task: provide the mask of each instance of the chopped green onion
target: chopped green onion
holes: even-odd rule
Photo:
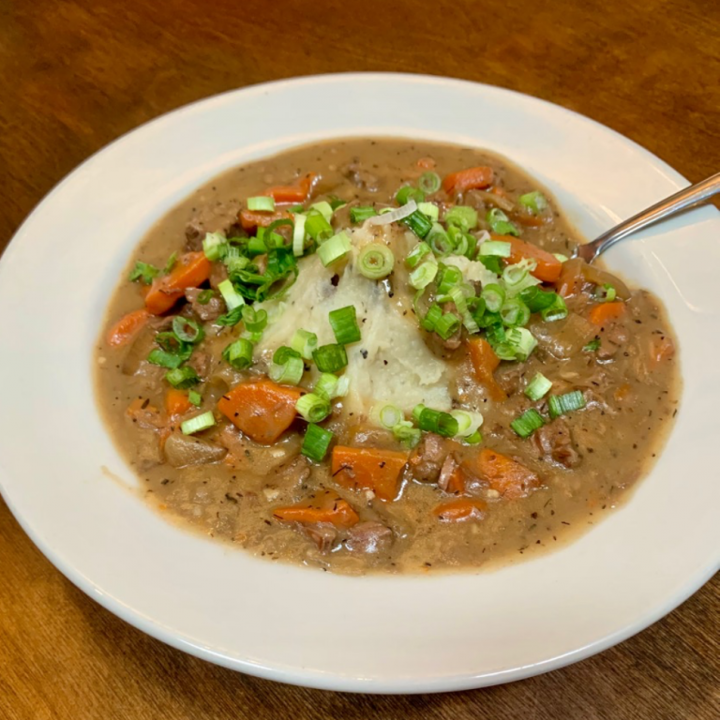
[[[330,204],[326,201],[320,201],[315,203],[310,206],[310,210],[315,210],[321,214],[325,219],[329,223],[333,215],[333,210]]]
[[[199,407],[202,403],[202,397],[200,393],[194,390],[190,390],[188,393],[188,399],[194,406]]]
[[[165,349],[153,349],[149,354],[147,360],[151,363],[165,368],[172,369],[180,367],[190,356],[192,352],[192,347],[181,345],[176,351],[169,351]]]
[[[595,294],[596,298],[602,302],[612,302],[616,299],[617,293],[615,288],[610,284],[606,283],[601,286],[597,288]]]
[[[508,235],[519,236],[520,233],[517,227],[513,223],[509,221],[508,217],[503,211],[498,208],[494,208],[489,210],[486,216],[486,220],[490,227],[493,233],[501,235]]]
[[[200,414],[181,423],[181,430],[183,434],[190,435],[210,428],[216,425],[216,422],[212,411],[207,411],[207,412]]]
[[[176,368],[169,370],[165,375],[165,379],[174,387],[180,389],[187,389],[197,384],[200,380],[196,372],[192,367],[184,366],[185,367]]]
[[[439,175],[432,171],[426,171],[419,177],[418,184],[420,190],[429,195],[438,191],[441,186],[441,179]]]
[[[333,437],[333,433],[325,429],[314,423],[310,423],[307,428],[301,449],[301,453],[305,456],[316,462],[320,462],[324,459],[326,455]]]
[[[428,310],[421,323],[422,326],[426,331],[431,332],[435,330],[438,322],[441,318],[443,313],[441,307],[437,304],[433,304]]]
[[[515,327],[507,332],[506,340],[510,347],[514,350],[516,358],[521,361],[525,361],[533,351],[537,345],[537,340],[528,329],[521,327]]]
[[[535,408],[529,409],[520,416],[510,423],[510,426],[516,434],[522,438],[528,438],[536,430],[541,428],[545,423],[544,419]]]
[[[439,223],[434,223],[426,238],[433,252],[437,255],[443,257],[448,255],[454,252],[455,247],[447,232]]]
[[[412,213],[399,221],[406,226],[419,237],[423,239],[427,236],[433,226],[432,220],[418,210],[416,210]]]
[[[194,320],[180,316],[173,317],[172,325],[173,331],[180,341],[192,344],[199,344],[203,339],[205,335],[204,329]]]
[[[422,202],[418,204],[418,210],[428,217],[434,222],[437,222],[439,218],[439,209],[437,205],[433,203],[429,202]]]
[[[589,342],[582,348],[584,352],[596,352],[601,346],[601,341],[599,337],[595,337],[594,339]]]
[[[483,287],[481,294],[482,299],[485,301],[487,309],[491,312],[499,312],[505,300],[506,295],[505,290],[501,285],[495,283],[491,283]]]
[[[348,202],[334,195],[329,195],[330,199],[329,203],[333,212],[337,210],[347,204]]]
[[[529,322],[531,314],[529,308],[518,298],[508,298],[503,304],[499,312],[502,319],[505,324],[510,327],[520,326],[524,326]]]
[[[295,214],[298,213],[302,213],[306,210],[303,204],[297,204],[291,206],[287,208],[287,212]]]
[[[393,427],[392,430],[394,437],[405,446],[411,448],[415,447],[419,442],[421,438],[421,430],[413,426],[412,422],[407,420],[402,420]]]
[[[266,328],[268,321],[268,315],[266,310],[262,308],[258,309],[251,306],[245,305],[242,310],[242,318],[246,328],[249,332],[256,333],[260,333]]]
[[[358,258],[358,270],[365,277],[372,280],[377,280],[385,278],[393,271],[395,259],[392,250],[382,243],[374,242],[366,245],[361,249]]]
[[[451,287],[447,296],[450,301],[454,303],[458,311],[462,314],[467,311],[467,299],[465,293],[465,289],[459,285]],[[438,298],[438,301],[443,302],[440,298]]]
[[[586,404],[582,391],[577,390],[558,396],[550,396],[548,399],[548,408],[550,416],[554,419],[564,414],[584,408]]]
[[[251,263],[250,259],[241,254],[240,248],[235,246],[228,246],[226,255],[223,261],[227,268],[229,274],[231,275],[240,273],[243,270]]]
[[[300,353],[292,348],[287,346],[281,346],[274,352],[272,360],[275,364],[281,365],[286,363],[289,359],[293,358],[300,359],[301,357]]]
[[[564,299],[560,295],[555,294],[554,302],[551,306],[544,309],[541,312],[542,319],[547,322],[552,322],[566,318],[568,314],[568,309]]]
[[[410,273],[409,278],[409,284],[415,289],[423,289],[429,285],[435,278],[438,272],[438,263],[434,260],[424,262]]]
[[[505,258],[510,257],[512,250],[510,242],[487,240],[479,245],[479,254],[481,257],[488,256],[493,256]]]
[[[450,265],[443,265],[442,270],[438,279],[438,284],[437,293],[440,295],[448,294],[451,288],[461,283],[463,279],[462,272],[456,266]]]
[[[327,344],[319,347],[312,352],[312,356],[318,369],[322,372],[333,373],[347,366],[347,355],[344,346],[337,344]]]
[[[247,208],[251,211],[275,211],[275,200],[269,196],[258,196],[256,197],[251,197],[247,199]]]
[[[217,325],[228,326],[233,326],[240,322],[242,318],[243,310],[243,306],[239,306],[229,312],[219,317],[216,321]]]
[[[245,304],[244,298],[238,293],[233,284],[228,278],[218,284],[218,288],[226,304],[227,308],[231,311]]]
[[[290,343],[291,348],[296,351],[306,360],[310,360],[312,357],[313,350],[317,347],[318,339],[316,334],[308,331],[301,328],[296,331]]]
[[[526,396],[533,401],[537,401],[544,397],[548,393],[552,386],[552,382],[546,378],[543,374],[538,372],[524,390]]]
[[[170,273],[174,267],[177,261],[177,253],[173,252],[169,258],[165,266],[164,267],[162,272],[166,275]]]
[[[299,213],[294,216],[295,221],[293,231],[293,252],[294,256],[298,257],[302,256],[304,252],[305,230],[307,215]]]
[[[391,430],[404,420],[404,415],[401,409],[395,405],[391,404],[377,405],[372,411],[371,416],[377,424],[386,429]]]
[[[454,225],[466,231],[476,228],[478,223],[478,215],[477,210],[469,206],[455,206],[445,213],[444,222],[449,225]]]
[[[316,394],[327,397],[330,400],[347,395],[349,388],[349,378],[346,376],[338,377],[330,373],[321,373],[321,374],[314,386],[313,390]]]
[[[518,203],[534,214],[538,214],[548,208],[548,201],[542,193],[538,191],[534,191],[521,195],[518,199]]]
[[[372,207],[366,206],[356,206],[358,207],[353,207],[349,210],[351,222],[356,223],[361,223],[377,214],[376,210]]]
[[[425,242],[421,240],[408,255],[405,260],[407,267],[411,269],[415,268],[425,256],[432,252],[430,246]]]
[[[304,371],[304,362],[300,356],[291,356],[286,359],[284,363],[280,364],[275,362],[270,366],[269,373],[270,378],[275,382],[282,384],[297,385],[302,378]]]
[[[312,239],[318,243],[329,238],[333,235],[333,230],[332,226],[325,218],[322,214],[316,211],[311,211],[306,215],[305,228],[307,233]]]
[[[317,251],[323,265],[326,267],[343,257],[348,253],[351,247],[351,242],[349,237],[343,230],[326,241],[319,247]]]
[[[312,393],[308,393],[299,398],[295,406],[297,411],[304,419],[310,423],[317,423],[322,421],[330,414],[331,410],[330,402],[324,397]]]
[[[433,432],[445,437],[454,437],[458,432],[459,426],[458,422],[451,414],[422,406],[417,406],[412,412],[421,430],[428,432]]]
[[[532,286],[522,290],[519,294],[519,298],[527,305],[531,313],[539,312],[555,304],[556,293],[549,291],[544,291],[536,286]]]
[[[559,253],[552,253],[554,257],[560,261],[562,263],[566,263],[569,259],[569,257],[563,254]]]
[[[141,261],[137,261],[129,276],[129,280],[132,282],[136,282],[140,281],[144,284],[151,284],[155,277],[156,277],[160,274],[160,270],[156,267],[150,264]]]
[[[474,434],[483,423],[484,418],[481,413],[463,410],[453,410],[450,414],[454,417],[458,424],[458,429],[456,436],[461,438],[465,438]]]
[[[437,322],[435,326],[435,331],[443,340],[447,340],[459,330],[461,325],[461,319],[453,313],[448,312],[443,314],[441,318]]]
[[[268,253],[268,247],[265,239],[265,232],[263,235],[249,238],[246,248],[248,254],[253,257]]]
[[[498,256],[488,255],[490,256],[479,256],[478,258],[481,263],[489,270],[495,274],[499,276],[502,272],[503,268],[502,259]]]
[[[528,276],[530,272],[536,268],[537,264],[536,260],[524,259],[518,263],[506,266],[503,271],[502,278],[508,290],[513,289],[522,284]]]
[[[214,291],[211,289],[205,289],[200,292],[195,300],[201,305],[207,305],[210,301],[215,295]]]
[[[356,309],[353,305],[337,309],[329,312],[329,321],[334,333],[337,343],[344,345],[360,341],[361,337],[361,332],[356,317]]]
[[[416,203],[422,203],[425,199],[425,195],[422,190],[420,190],[411,186],[404,186],[396,193],[396,200],[399,205],[404,205],[411,200],[415,200]]]
[[[254,348],[253,343],[244,338],[240,338],[223,349],[222,356],[235,370],[243,370],[248,368],[253,362],[253,352]]]
[[[203,251],[207,259],[214,262],[222,260],[227,255],[228,249],[228,244],[226,238],[219,233],[207,233],[202,242]]]
[[[477,431],[465,438],[463,438],[463,443],[466,445],[471,445],[471,446],[479,444],[482,442],[483,438],[480,432]]]

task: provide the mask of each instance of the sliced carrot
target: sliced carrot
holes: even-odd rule
[[[486,388],[491,399],[496,402],[502,402],[508,398],[505,392],[496,381],[493,374],[495,370],[499,365],[500,361],[487,340],[480,338],[472,338],[467,344],[470,357],[477,382]]]
[[[329,523],[339,528],[348,528],[355,524],[359,521],[359,516],[348,502],[332,491],[324,491],[316,494],[311,500],[293,505],[277,508],[272,512],[275,518],[284,522],[297,522],[305,524]]]
[[[671,339],[666,335],[660,336],[656,335],[651,339],[650,350],[650,357],[651,365],[656,366],[665,360],[671,358],[675,353],[675,346]]]
[[[273,444],[289,428],[296,416],[295,406],[302,393],[295,387],[283,386],[266,379],[255,382],[241,383],[224,395],[218,403],[218,408],[236,427],[253,440],[261,444],[268,445]]]
[[[447,493],[462,494],[465,490],[465,476],[461,467],[457,466],[453,471],[448,481],[447,488]]]
[[[165,398],[165,409],[168,416],[172,418],[182,415],[188,411],[192,406],[187,392],[174,388],[170,388],[167,392]]]
[[[487,507],[486,503],[480,499],[461,498],[442,503],[435,507],[432,512],[439,519],[446,522],[456,522],[465,521],[471,519],[481,519]]]
[[[294,185],[290,185],[274,186],[267,189],[262,195],[273,197],[276,203],[301,203],[307,200],[311,193],[314,185],[320,177],[314,173],[308,173],[304,178]]]
[[[115,347],[120,347],[131,341],[136,335],[147,323],[150,317],[147,309],[141,309],[129,313],[120,318],[110,329],[107,336],[107,341],[110,346]]]
[[[474,464],[471,460],[469,468],[483,479],[495,490],[508,499],[516,499],[527,495],[528,491],[539,486],[540,481],[537,475],[519,462],[488,448],[483,448],[474,459]]]
[[[491,167],[481,166],[461,171],[447,175],[443,181],[443,188],[447,194],[458,193],[462,193],[471,189],[480,189],[489,187],[493,182],[495,176]]]
[[[258,227],[266,227],[278,220],[283,219],[291,219],[291,214],[280,210],[274,212],[254,211],[243,209],[239,214],[239,219],[243,229],[250,231]]]
[[[513,264],[517,263],[524,259],[531,259],[535,260],[537,264],[535,270],[531,271],[533,275],[542,281],[554,283],[559,279],[562,271],[562,263],[552,254],[533,244],[521,240],[512,236],[507,236],[493,235],[493,240],[500,240],[511,243],[511,254],[508,260]]]
[[[588,315],[588,320],[592,323],[598,326],[604,326],[618,319],[624,315],[626,309],[624,303],[616,301],[598,304],[591,309]]]
[[[514,216],[521,225],[528,227],[540,227],[546,224],[549,220],[550,216],[542,215],[535,215],[528,213],[524,213],[520,212]]]
[[[196,287],[208,279],[211,271],[211,263],[202,252],[192,252],[184,255],[179,259],[169,274],[155,280],[145,298],[146,309],[153,315],[161,314],[172,308],[175,303],[183,296],[186,289]]]
[[[424,157],[417,160],[417,167],[421,169],[425,169],[427,170],[436,168],[436,162],[433,158],[429,157]]]
[[[357,448],[342,446],[335,446],[332,455],[332,472],[334,481],[342,486],[354,489],[371,489],[379,499],[386,500],[392,500],[396,497],[399,477],[402,470],[408,460],[408,453],[374,448]]]
[[[632,392],[631,386],[626,383],[617,388],[614,392],[614,397],[617,402],[624,402],[631,396]]]

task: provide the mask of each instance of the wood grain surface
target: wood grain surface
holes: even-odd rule
[[[190,0],[72,2],[63,0],[0,0],[0,249],[5,245],[27,214],[62,177],[103,145],[151,118],[189,102],[244,85],[297,75],[356,70],[419,72],[464,78],[520,90],[581,112],[634,139],[694,182],[720,169],[720,4],[715,0],[554,0],[504,0],[436,2],[329,2]],[[0,716],[3,720],[88,719],[166,720],[240,718],[406,718],[649,719],[716,720],[720,715],[720,581],[717,577],[672,614],[649,629],[605,653],[568,668],[508,686],[447,695],[396,697],[342,695],[274,684],[215,667],[162,645],[109,614],[69,583],[37,551],[0,500]]]

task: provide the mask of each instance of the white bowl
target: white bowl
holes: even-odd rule
[[[109,298],[136,243],[153,222],[197,186],[228,167],[299,144],[336,136],[391,135],[465,143],[504,153],[551,189],[577,227],[589,237],[687,184],[680,175],[637,145],[588,119],[539,100],[491,87],[432,77],[393,75],[334,75],[260,85],[209,99],[155,120],[108,146],[67,177],[27,219],[0,262],[0,371],[4,379],[0,420],[0,489],[18,519],[40,549],[69,579],[115,614],[165,642],[216,663],[267,678],[328,689],[373,692],[428,692],[476,687],[519,679],[578,661],[643,629],[682,602],[716,571],[720,556],[720,486],[715,449],[720,403],[717,272],[720,262],[720,219],[709,206],[628,239],[607,256],[609,265],[664,298],[679,338],[685,390],[677,424],[655,468],[625,506],[564,549],[496,572],[432,577],[345,577],[257,560],[242,552],[189,534],[164,521],[102,468],[134,487],[136,480],[117,452],[98,416],[92,386],[93,345]]]

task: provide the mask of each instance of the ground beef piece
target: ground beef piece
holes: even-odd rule
[[[364,169],[358,158],[354,158],[353,161],[342,167],[340,172],[358,188],[371,192],[377,192],[379,184],[379,178],[375,175]]]
[[[566,422],[558,419],[534,432],[533,439],[541,452],[544,460],[561,465],[568,469],[573,468],[580,464],[581,458],[574,445],[571,432]]]
[[[447,442],[440,436],[433,433],[427,433],[415,450],[408,463],[409,470],[414,479],[427,482],[434,482],[438,479],[442,466],[448,454]]]
[[[198,300],[198,296],[204,291],[198,288],[190,288],[185,291],[185,296],[189,303],[194,314],[203,322],[215,320],[226,312],[226,306],[221,296],[214,294],[207,303],[201,304]]]
[[[601,361],[605,361],[613,359],[618,351],[627,343],[629,336],[627,329],[621,324],[615,324],[608,330],[601,335],[600,345],[596,353],[596,357]]]
[[[202,351],[195,351],[192,355],[187,364],[195,370],[200,378],[203,379],[207,378],[211,367],[212,361],[210,354]]]
[[[379,522],[375,521],[366,521],[358,524],[349,529],[346,543],[346,547],[352,552],[371,554],[386,552],[392,543],[393,537],[392,529]]]

